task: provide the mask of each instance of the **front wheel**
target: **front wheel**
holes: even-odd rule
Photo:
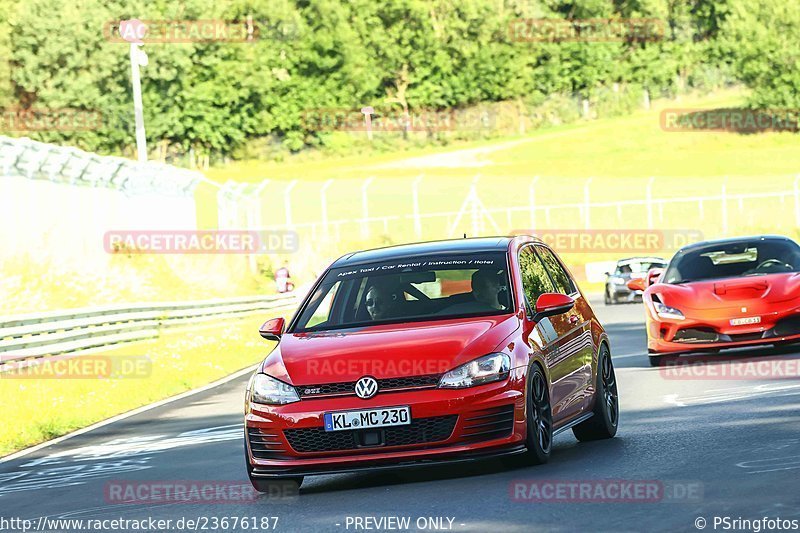
[[[552,413],[549,398],[549,388],[545,377],[542,371],[538,366],[534,365],[531,370],[529,377],[527,391],[527,413],[526,417],[527,423],[527,439],[526,443],[528,451],[527,456],[530,463],[535,465],[547,463],[550,456],[553,438]]]
[[[611,438],[615,436],[617,431],[619,418],[619,405],[616,379],[610,352],[606,346],[602,344],[598,360],[597,384],[595,395],[595,403],[592,417],[573,428],[573,432],[576,438],[581,441],[587,441]]]
[[[612,305],[614,302],[612,297],[611,296],[608,287],[604,292],[604,304],[608,306],[608,305]]]
[[[648,355],[648,357],[649,363],[651,367],[658,367],[662,366],[662,358],[661,356],[653,355]]]

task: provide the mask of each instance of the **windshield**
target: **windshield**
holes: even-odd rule
[[[780,240],[753,240],[704,246],[685,252],[679,252],[671,262],[665,273],[663,280],[666,283],[684,283],[694,281],[724,278],[762,275],[775,273],[796,272],[800,266],[800,247],[792,241]]]
[[[294,327],[293,332],[317,331],[386,323],[436,320],[451,318],[503,314],[509,313],[512,308],[506,254],[493,252],[455,257],[451,255],[421,259],[412,257],[349,267],[331,269],[309,299]]]

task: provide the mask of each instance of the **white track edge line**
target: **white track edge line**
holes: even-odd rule
[[[100,428],[150,410],[157,408],[214,388],[234,380],[255,370],[261,363],[257,363],[201,387],[184,392],[153,403],[142,406],[135,409],[93,424],[84,428],[79,429],[51,440],[41,443],[0,458],[0,464],[23,457],[37,451]]]

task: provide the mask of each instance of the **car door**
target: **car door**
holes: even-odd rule
[[[542,262],[556,292],[570,296],[575,300],[575,306],[568,312],[551,317],[551,323],[558,337],[558,349],[550,363],[558,377],[560,394],[563,398],[562,402],[555,407],[565,417],[574,415],[585,407],[592,380],[592,359],[594,351],[591,333],[591,309],[584,300],[575,283],[553,251],[543,245],[536,245],[535,249]]]
[[[564,332],[564,327],[557,317],[547,317],[538,321],[531,333],[534,343],[540,346],[544,360],[548,367],[551,383],[551,401],[554,424],[568,414],[564,412],[564,406],[568,405],[575,393],[575,384],[565,372],[569,366],[564,364],[558,364],[561,358],[560,353],[561,348],[560,339]],[[547,272],[543,263],[532,245],[528,245],[519,250],[519,262],[523,292],[529,317],[533,315],[536,301],[541,294],[557,292],[551,278]]]

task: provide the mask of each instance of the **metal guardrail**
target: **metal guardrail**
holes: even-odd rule
[[[156,162],[141,163],[119,157],[103,156],[73,148],[43,143],[26,138],[15,138],[0,136],[0,176],[22,176],[32,179],[42,179],[75,185],[116,189],[128,194],[138,194],[145,193],[178,196],[191,196],[198,182],[209,181],[199,172]]]
[[[81,308],[7,317],[0,317],[0,364],[28,359],[34,359],[63,354],[71,354],[99,347],[157,337],[161,328],[215,319],[239,316],[258,311],[288,307],[296,305],[296,294],[291,294],[184,302],[174,302],[147,304],[126,304],[89,308]]]

